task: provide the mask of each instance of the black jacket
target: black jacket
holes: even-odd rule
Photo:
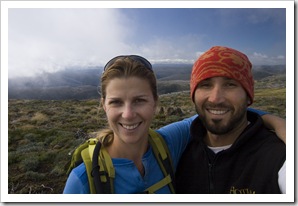
[[[230,148],[215,154],[207,147],[203,140],[206,131],[199,118],[195,119],[191,127],[191,132],[192,138],[181,158],[178,164],[176,175],[176,185],[177,193],[190,194],[201,194],[214,193],[218,194],[241,193],[249,194],[253,193],[260,194],[269,194],[280,193],[278,182],[278,173],[286,158],[286,146],[274,133],[266,129],[260,116],[252,112],[248,112],[248,119],[251,123],[242,133]]]

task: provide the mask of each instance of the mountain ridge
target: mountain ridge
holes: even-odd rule
[[[59,100],[76,99],[80,100],[85,99],[99,98],[98,88],[102,71],[102,67],[88,67],[84,68],[70,68],[53,73],[44,72],[34,77],[21,77],[8,79],[8,99],[28,99],[51,100]],[[158,93],[163,94],[182,91],[189,89],[189,82],[192,66],[191,64],[159,64],[157,65],[153,65],[154,71],[156,75],[158,84]],[[256,81],[272,76],[286,74],[286,65],[277,65],[273,66],[267,65],[262,66],[257,66],[253,67],[253,72],[254,78]]]

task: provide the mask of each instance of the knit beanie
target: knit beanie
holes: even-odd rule
[[[234,79],[239,82],[246,91],[250,99],[250,104],[247,105],[253,104],[254,94],[254,82],[252,72],[252,65],[247,56],[244,54],[234,49],[226,47],[218,46],[214,46],[198,58],[194,64],[192,70],[190,84],[190,89],[192,101],[194,101],[194,93],[199,82],[208,78],[217,77],[226,77]]]

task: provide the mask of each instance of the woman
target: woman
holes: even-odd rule
[[[104,69],[101,79],[101,92],[102,96],[101,101],[104,110],[111,130],[103,131],[99,134],[99,138],[111,159],[115,169],[114,192],[126,194],[133,193],[142,193],[149,187],[162,180],[164,176],[156,159],[153,153],[152,148],[148,142],[149,130],[152,121],[157,107],[158,100],[156,78],[152,69],[151,63],[142,57],[134,55],[128,56],[119,56],[114,58],[107,63]],[[171,124],[171,126],[162,128],[158,131],[164,138],[168,146],[175,169],[178,161],[190,138],[189,131],[189,127],[195,116],[179,122]],[[71,171],[63,193],[69,193],[73,194],[82,193],[88,194],[90,192],[85,164],[83,163]],[[171,193],[168,185],[156,190],[155,193]],[[281,121],[276,117],[269,121],[276,125],[274,121]],[[258,111],[259,115],[265,113]],[[173,138],[170,134],[175,134]]]

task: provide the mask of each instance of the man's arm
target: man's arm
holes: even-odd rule
[[[286,144],[286,120],[280,117],[270,114],[267,112],[260,110],[259,110],[252,108],[249,107],[248,110],[256,113],[260,115],[263,120],[266,127],[271,130],[275,131],[276,135]]]
[[[269,129],[274,130],[277,136],[286,144],[286,120],[277,116],[270,114],[266,114],[261,116],[264,122],[265,126]]]

